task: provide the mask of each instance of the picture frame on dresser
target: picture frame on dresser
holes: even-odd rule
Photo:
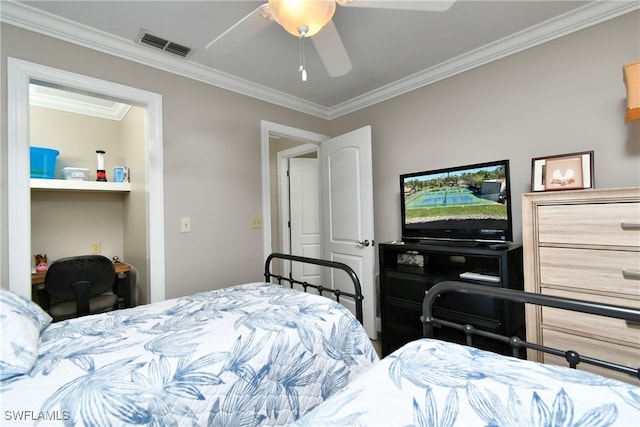
[[[573,153],[532,158],[531,187],[531,192],[585,189],[594,188],[594,151],[585,151]]]

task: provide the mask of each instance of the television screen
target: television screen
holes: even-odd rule
[[[503,242],[512,241],[512,222],[510,201],[509,160],[496,161],[400,175],[402,234],[404,240],[433,240],[483,242]]]

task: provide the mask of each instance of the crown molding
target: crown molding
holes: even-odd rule
[[[432,67],[337,105],[328,108],[204,66],[184,59],[174,58],[141,45],[133,44],[129,41],[48,13],[14,1],[3,0],[0,12],[0,21],[111,55],[155,68],[310,115],[330,120],[406,93],[491,62],[639,9],[640,3],[636,0],[610,1],[595,1],[575,10]]]
[[[101,52],[185,77],[287,108],[326,119],[329,115],[327,108],[270,88],[179,58],[174,58],[147,46],[135,44],[130,41],[46,12],[12,0],[2,0],[0,11],[0,21],[15,26]]]
[[[640,9],[640,2],[626,0],[613,2],[605,1],[599,1],[589,4],[570,12],[484,46],[387,85],[343,103],[334,106],[330,109],[328,119],[332,119],[378,103],[456,75],[553,40],[631,12]]]
[[[117,121],[122,121],[130,109],[131,105],[111,100],[98,98],[90,95],[72,92],[67,90],[60,90],[32,83],[30,85],[29,104],[33,106],[48,108],[110,120]]]

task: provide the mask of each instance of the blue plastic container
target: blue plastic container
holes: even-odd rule
[[[30,174],[31,178],[39,178],[52,179],[54,175],[56,163],[56,159],[59,154],[59,150],[30,146]]]

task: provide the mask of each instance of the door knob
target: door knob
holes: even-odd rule
[[[355,243],[361,246],[368,247],[370,244],[373,245],[373,242],[370,243],[369,240],[366,240],[362,241],[356,241]]]

